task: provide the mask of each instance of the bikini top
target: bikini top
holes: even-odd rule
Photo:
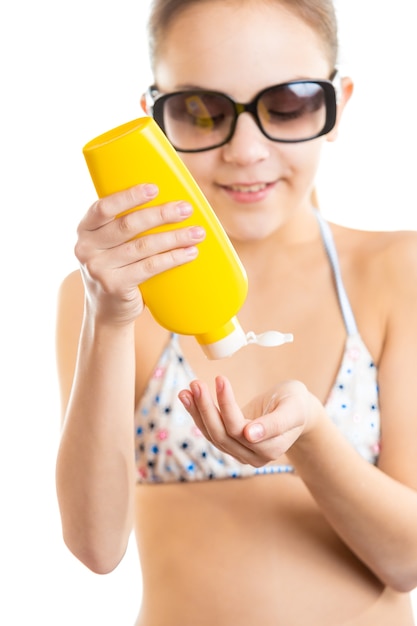
[[[246,477],[274,473],[294,473],[294,468],[290,465],[273,462],[259,468],[242,464],[231,456],[219,450],[204,437],[178,398],[179,391],[187,387],[196,377],[182,353],[178,336],[172,333],[149,380],[146,390],[135,411],[135,447],[137,478],[138,483],[161,483]],[[342,282],[337,255],[331,231],[327,223],[320,214],[316,212],[324,245],[332,268],[339,302],[347,333],[344,353],[339,371],[325,405],[328,416],[362,457],[372,464],[377,462],[379,453],[380,431],[380,418],[378,400],[377,369],[368,350],[359,334],[350,304]]]

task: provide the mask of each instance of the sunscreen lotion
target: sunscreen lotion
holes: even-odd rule
[[[84,146],[83,153],[98,196],[103,197],[141,183],[156,183],[160,194],[154,199],[132,211],[173,201],[187,201],[193,206],[193,214],[181,224],[202,226],[206,233],[205,240],[198,245],[199,254],[196,259],[181,266],[168,270],[148,279],[139,286],[145,303],[155,319],[160,325],[173,332],[185,335],[194,335],[208,358],[215,359],[229,356],[247,344],[278,345],[292,340],[292,335],[270,331],[259,336],[251,332],[246,334],[241,327],[236,316],[246,298],[248,287],[246,273],[228,237],[204,195],[186,167],[160,128],[151,117],[144,116],[113,129],[95,138]],[[178,228],[177,223],[159,227],[150,232]]]

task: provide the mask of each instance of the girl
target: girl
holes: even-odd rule
[[[60,294],[57,349],[64,422],[57,462],[57,486],[64,538],[71,551],[90,569],[101,574],[113,570],[122,558],[133,526],[136,534],[143,576],[143,596],[137,626],[341,626],[412,626],[413,620],[408,592],[417,585],[417,422],[412,393],[417,365],[417,236],[410,232],[382,233],[362,232],[326,223],[312,205],[314,182],[324,141],[334,141],[353,82],[337,73],[337,37],[334,9],[330,0],[154,0],[149,26],[155,84],[144,97],[145,112],[154,116],[199,183],[234,244],[249,276],[249,295],[238,316],[243,328],[261,331],[275,327],[295,334],[294,343],[276,348],[247,347],[226,360],[208,361],[193,337],[176,337],[157,325],[145,307],[138,286],[150,276],[194,260],[205,232],[183,224],[193,209],[180,201],[114,218],[158,195],[153,181],[94,202],[79,225],[76,253],[81,269],[65,279]],[[177,225],[170,233],[148,234],[149,229],[165,223]]]

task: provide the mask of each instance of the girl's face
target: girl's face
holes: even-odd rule
[[[322,42],[314,31],[300,19],[276,3],[225,4],[218,0],[193,6],[176,17],[166,34],[155,66],[155,78],[159,91],[166,93],[189,88],[201,88],[224,92],[239,102],[248,102],[260,91],[266,87],[296,79],[328,79],[332,71]],[[239,116],[234,136],[226,145],[201,153],[180,153],[181,157],[196,179],[229,235],[236,242],[259,240],[272,234],[299,210],[308,207],[324,137],[298,144],[285,144],[271,141],[263,135],[250,114],[244,113]]]

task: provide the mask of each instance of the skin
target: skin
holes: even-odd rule
[[[267,140],[248,114],[242,114],[232,141],[219,149],[183,157],[223,223],[247,270],[250,289],[238,318],[245,329],[277,329],[294,333],[295,343],[272,349],[249,346],[229,359],[208,362],[193,337],[180,338],[184,354],[198,378],[179,397],[207,438],[240,460],[258,467],[275,459],[295,465],[296,475],[272,475],[232,481],[139,485],[135,483],[132,416],[168,336],[145,309],[137,286],[149,276],[194,259],[204,233],[180,227],[190,209],[178,202],[114,218],[120,212],[139,205],[157,193],[152,186],[140,186],[95,202],[79,225],[76,253],[81,269],[65,279],[60,292],[57,328],[57,350],[64,426],[57,461],[57,488],[64,538],[71,551],[94,572],[105,573],[114,569],[123,557],[132,527],[136,533],[143,575],[143,598],[137,626],[171,625],[271,626],[308,623],[317,626],[413,625],[408,592],[417,585],[417,459],[415,452],[417,425],[413,393],[417,359],[417,237],[415,233],[371,233],[331,225],[345,285],[362,336],[379,370],[382,446],[378,467],[365,462],[331,424],[324,407],[344,350],[346,335],[327,259],[309,202],[322,146],[337,137],[337,126],[328,137],[290,146]],[[216,0],[178,15],[167,33],[155,68],[157,88],[169,92],[189,85],[220,90],[245,103],[268,85],[298,78],[327,78],[331,71],[323,44],[312,29],[274,2],[232,6]],[[131,240],[133,236],[165,222],[179,225],[175,230]],[[344,78],[338,123],[352,91],[352,81]]]

